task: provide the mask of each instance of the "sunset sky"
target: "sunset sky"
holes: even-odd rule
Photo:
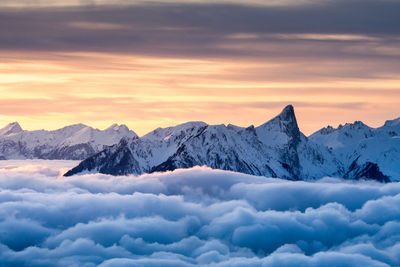
[[[68,0],[64,1],[0,0],[0,126],[17,120],[24,129],[53,129],[79,122],[103,129],[115,122],[126,124],[140,136],[157,127],[172,126],[182,122],[198,120],[213,124],[230,123],[242,126],[258,125],[272,118],[287,104],[294,104],[301,130],[308,135],[324,126],[360,120],[373,127],[381,126],[385,120],[400,117],[400,1],[392,0],[275,0],[265,1],[253,0],[129,1]]]

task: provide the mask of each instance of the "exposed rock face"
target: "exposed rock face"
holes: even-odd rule
[[[380,171],[379,167],[376,163],[368,162],[365,163],[360,166],[357,162],[358,158],[350,165],[348,172],[345,174],[345,178],[353,179],[357,179],[375,180],[381,182],[386,182],[384,183],[390,182],[390,181],[389,177],[385,175]]]

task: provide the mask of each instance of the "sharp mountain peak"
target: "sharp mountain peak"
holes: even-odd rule
[[[18,133],[23,131],[23,130],[19,124],[18,122],[12,122],[5,126],[4,128],[0,129],[0,135],[6,135]]]

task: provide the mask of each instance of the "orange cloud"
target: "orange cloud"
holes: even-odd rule
[[[18,120],[24,128],[31,129],[45,128],[54,129],[68,124],[82,122],[100,128],[105,128],[114,122],[125,123],[138,133],[143,134],[159,126],[167,126],[191,120],[201,120],[212,124],[231,123],[246,126],[252,124],[259,125],[272,117],[285,105],[291,103],[295,105],[301,128],[306,133],[310,133],[328,124],[337,124],[354,120],[362,120],[374,126],[382,124],[384,120],[399,116],[397,107],[400,94],[400,79],[392,75],[370,78],[347,78],[335,73],[352,68],[368,68],[368,64],[353,60],[315,62],[311,59],[286,60],[281,58],[267,60],[201,58],[203,59],[156,57],[129,54],[83,53],[4,53],[0,55],[4,59],[0,65],[0,124]]]

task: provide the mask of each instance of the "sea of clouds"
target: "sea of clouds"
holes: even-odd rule
[[[294,182],[277,179],[271,179],[199,167],[160,174],[117,177],[98,174],[68,177],[62,177],[62,173],[77,163],[58,161],[2,161],[0,165],[0,266],[192,266],[196,265],[213,266],[400,266],[400,183],[382,184],[371,182],[352,182],[331,178],[325,178],[316,182]]]

